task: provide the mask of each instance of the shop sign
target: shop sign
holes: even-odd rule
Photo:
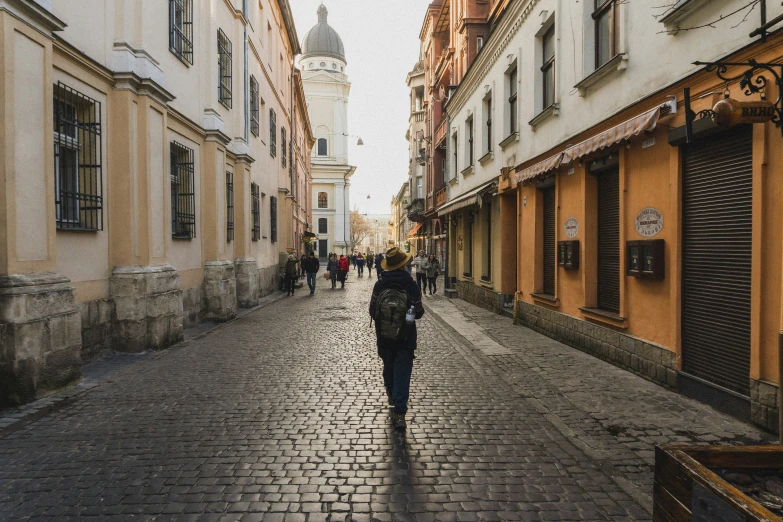
[[[574,238],[578,233],[579,229],[578,220],[574,217],[569,217],[565,222],[564,226],[564,230],[566,237],[570,238]]]
[[[637,232],[644,237],[652,237],[658,234],[663,229],[663,216],[660,211],[652,207],[648,207],[640,211],[636,216],[635,225]]]
[[[772,103],[764,101],[746,102],[740,102],[729,97],[718,102],[713,109],[715,123],[720,126],[729,127],[746,123],[761,123],[770,121],[775,117],[776,113],[775,107]]]

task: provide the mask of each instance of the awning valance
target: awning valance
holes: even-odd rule
[[[476,205],[481,206],[481,198],[486,191],[497,186],[497,181],[491,181],[480,186],[454,199],[439,207],[437,211],[439,215],[444,215],[469,206]]]
[[[655,129],[660,115],[661,107],[657,107],[642,114],[613,127],[565,150],[563,154],[562,163],[566,164],[597,151],[611,146],[638,135],[644,131],[651,131]]]
[[[416,236],[419,229],[421,229],[424,224],[423,222],[419,223],[412,228],[408,233],[408,237],[411,238]]]
[[[535,164],[534,165],[516,173],[512,179],[512,187],[517,184],[559,167],[562,159],[563,153],[559,153]]]

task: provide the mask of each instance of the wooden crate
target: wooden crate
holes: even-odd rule
[[[709,469],[766,470],[783,470],[783,446],[751,446],[747,447],[725,446],[698,446],[669,445],[656,448],[653,516],[655,522],[783,522],[783,520],[724,480]]]

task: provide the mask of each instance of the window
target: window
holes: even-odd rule
[[[491,93],[484,101],[485,116],[486,134],[485,133],[486,141],[486,152],[492,152],[492,100]]]
[[[320,156],[327,156],[328,154],[328,146],[327,139],[323,138],[319,138],[317,141],[317,155]]]
[[[320,234],[324,233],[322,234],[328,233],[328,223],[327,218],[319,218],[318,225],[318,233]]]
[[[554,104],[555,68],[554,70],[555,56],[555,52],[554,23],[551,28],[545,33],[542,39],[542,46],[543,58],[541,70],[542,74],[542,94],[543,110]]]
[[[271,223],[270,238],[273,243],[277,241],[277,197],[271,195],[270,200],[270,212],[271,214],[270,219]]]
[[[194,167],[194,150],[175,142],[171,142],[170,149],[171,172],[170,173],[171,187],[172,237],[180,239],[191,239],[196,237],[195,192]]]
[[[620,283],[621,279],[620,262],[620,209],[619,167],[615,162],[611,167],[602,169],[597,175],[597,241],[597,308],[618,314],[620,310]],[[595,172],[596,168],[591,165],[591,172]]]
[[[469,211],[465,228],[464,256],[463,260],[465,269],[463,275],[468,278],[472,277],[473,271],[473,237],[474,215],[473,211]]]
[[[54,90],[54,144],[55,166],[55,199],[57,228],[61,229],[103,231],[102,199],[101,103],[62,84],[58,83]]]
[[[276,114],[274,109],[270,109],[269,119],[270,123],[270,155],[274,158],[276,155],[276,139],[277,135],[276,122]]]
[[[484,40],[483,36],[479,36],[476,41],[477,43],[477,52],[481,50],[483,48],[484,44]]]
[[[474,164],[474,128],[473,119],[472,117],[468,119],[466,124],[467,136],[467,157],[468,167],[473,166]]]
[[[446,157],[443,157],[441,163],[441,184],[445,184],[447,180],[447,162]]]
[[[595,6],[595,10],[592,15],[595,26],[594,30],[595,34],[595,68],[597,69],[609,61],[616,53],[615,45],[616,31],[616,0],[594,0]]]
[[[543,243],[541,251],[543,256],[543,294],[554,297],[555,293],[556,240],[555,207],[555,185],[542,189],[543,215]]]
[[[170,51],[176,55],[179,59],[192,65],[193,61],[193,4],[192,0],[169,0],[169,14],[170,18],[169,22],[169,45]]]
[[[320,209],[324,209],[328,208],[328,196],[326,192],[319,192],[318,195],[318,208]]]
[[[226,173],[226,204],[227,212],[226,216],[227,226],[227,241],[230,242],[234,239],[234,196],[233,173],[228,171]]]
[[[517,70],[516,67],[508,74],[509,88],[509,95],[508,102],[510,130],[509,135],[515,134],[518,130],[517,115]]]
[[[286,128],[281,127],[280,131],[281,137],[281,159],[282,167],[285,168],[287,167],[287,147]]]
[[[223,31],[218,28],[218,46],[219,68],[219,100],[226,108],[232,108],[232,58],[231,43]]]
[[[452,137],[452,156],[453,166],[452,171],[453,175],[452,178],[456,178],[459,172],[458,167],[458,137],[456,133]]]
[[[252,217],[252,241],[259,241],[261,236],[261,208],[259,188],[257,184],[251,182],[251,191],[252,205],[251,209]]]
[[[251,75],[250,80],[250,103],[251,125],[251,131],[254,136],[258,137],[260,133],[260,102],[259,85],[255,77]]]
[[[423,176],[417,176],[417,185],[416,183],[417,191],[416,198],[419,199],[423,199]]]
[[[487,281],[491,281],[492,269],[491,265],[492,263],[492,204],[491,201],[484,204],[485,219],[484,220],[486,229],[485,230],[483,261],[483,271],[482,280]]]

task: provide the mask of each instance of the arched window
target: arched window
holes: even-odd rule
[[[328,208],[328,196],[326,192],[319,192],[318,195],[318,208],[320,209],[324,209]]]
[[[320,234],[324,234],[328,232],[327,218],[319,218],[318,223],[318,233]]]
[[[317,141],[317,155],[320,156],[326,156],[328,155],[328,151],[327,140],[326,138],[319,138]]]

